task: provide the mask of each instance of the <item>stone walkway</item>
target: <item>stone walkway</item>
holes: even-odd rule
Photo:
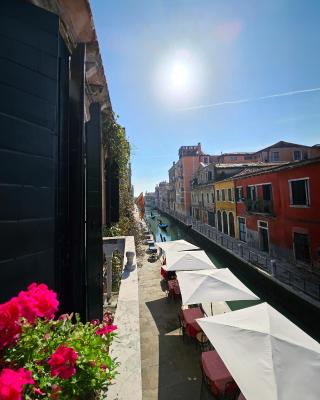
[[[195,343],[187,338],[184,343],[179,333],[178,312],[181,306],[180,302],[167,299],[165,292],[161,289],[160,262],[158,261],[152,263],[148,262],[148,254],[143,259],[143,266],[138,270],[139,283],[140,321],[141,347],[142,384],[143,400],[191,400],[200,399],[201,383],[201,372],[199,364],[200,353]]]

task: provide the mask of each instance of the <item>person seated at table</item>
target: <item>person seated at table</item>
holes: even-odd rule
[[[169,280],[176,279],[176,272],[174,271],[167,271],[167,279]]]

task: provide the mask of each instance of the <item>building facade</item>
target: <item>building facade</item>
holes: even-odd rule
[[[259,249],[273,257],[282,258],[291,262],[312,269],[319,270],[320,266],[320,187],[319,183],[320,167],[320,158],[296,162],[240,177],[235,177],[235,182],[237,205],[237,224],[239,232],[239,239],[247,243],[251,247]]]
[[[311,146],[307,146],[288,142],[280,141],[276,143],[255,153],[258,161],[265,162],[285,162],[298,161],[310,159],[320,157],[320,145]]]
[[[146,207],[155,207],[156,203],[156,196],[155,192],[145,192],[144,199],[144,203]]]
[[[202,222],[210,225],[215,227],[215,208],[214,189],[213,185],[214,169],[214,164],[204,165],[206,164],[201,163],[195,177],[192,181],[191,188],[191,197],[192,217]]]
[[[216,214],[216,226],[219,231],[224,233],[238,240],[238,227],[236,223],[236,217],[237,219],[236,211],[237,213],[235,198],[235,186],[234,182],[232,178],[226,180],[215,182],[214,187],[215,192]]]

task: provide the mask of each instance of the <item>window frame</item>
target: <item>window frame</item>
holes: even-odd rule
[[[237,217],[238,221],[238,237],[241,242],[246,243],[247,243],[247,227],[246,222],[247,224],[246,218],[242,216],[239,216]],[[241,233],[239,220],[241,217],[244,221],[245,231],[245,241],[241,239]]]
[[[303,154],[301,150],[293,150],[293,161],[299,161],[303,160]],[[300,158],[297,158],[296,160],[295,155],[295,153],[300,153]]]
[[[308,177],[302,177],[304,178],[289,179],[288,181],[289,189],[289,193],[290,207],[295,208],[310,208],[311,204],[310,189],[310,178]],[[302,180],[306,181],[305,187],[306,191],[306,204],[305,205],[293,204],[293,197],[292,186],[292,182],[300,181]]]
[[[243,186],[237,186],[236,189],[236,194],[235,192],[236,196],[235,196],[236,198],[236,202],[243,202],[243,197],[244,199],[243,192]],[[239,192],[240,191],[241,196],[238,196]]]

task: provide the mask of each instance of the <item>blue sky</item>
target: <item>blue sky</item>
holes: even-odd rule
[[[302,90],[320,88],[320,57],[319,48],[320,26],[320,1],[316,0],[233,0],[117,0],[110,1],[90,0],[114,112],[119,115],[119,121],[125,128],[132,146],[132,165],[135,194],[146,190],[151,191],[159,181],[168,179],[168,169],[177,158],[178,148],[182,145],[194,145],[201,141],[204,152],[212,154],[233,151],[253,151],[282,140],[311,145],[320,142],[320,89],[308,93]],[[296,91],[300,93],[262,99],[260,97]],[[247,99],[251,101],[231,103]],[[225,102],[232,102],[228,104],[213,105]]]

